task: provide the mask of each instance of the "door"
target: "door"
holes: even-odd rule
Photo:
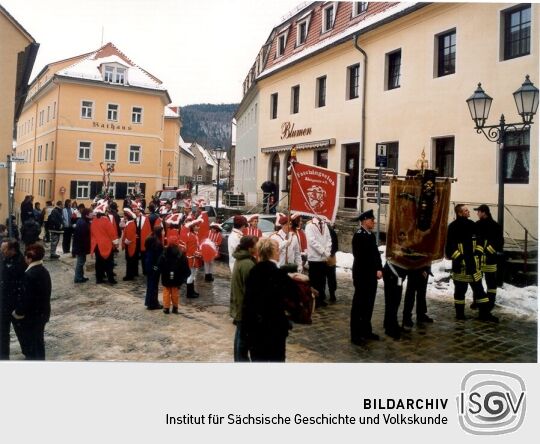
[[[280,187],[279,189],[280,165],[280,161],[279,154],[275,153],[272,159],[271,168],[271,181],[276,185],[276,189],[279,194]]]
[[[345,145],[345,172],[349,174],[345,179],[345,192],[344,207],[347,208],[356,209],[358,201],[359,181],[359,143]]]

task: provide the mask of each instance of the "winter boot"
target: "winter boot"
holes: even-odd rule
[[[186,297],[189,298],[196,298],[200,295],[197,293],[195,293],[194,288],[194,283],[190,283],[192,284],[186,284],[187,288],[187,292]]]
[[[177,306],[173,306],[172,309],[172,313],[174,314],[178,314],[178,308]]]
[[[465,305],[463,304],[455,304],[456,316],[456,320],[465,320],[467,319],[464,312],[465,310]]]
[[[165,314],[169,314],[170,313],[169,308],[164,308],[163,311]]]
[[[479,315],[478,319],[482,321],[489,322],[497,323],[499,322],[499,318],[491,314],[491,310],[489,304],[490,303],[482,303],[484,304],[479,304]]]
[[[213,279],[212,274],[205,274],[205,282],[211,282],[215,279]]]

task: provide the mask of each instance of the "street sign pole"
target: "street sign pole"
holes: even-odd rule
[[[379,246],[380,236],[380,218],[381,196],[381,190],[382,174],[382,170],[380,166],[379,165],[378,172],[378,182],[377,203],[377,221],[376,240],[377,246]]]
[[[7,170],[8,168],[7,177],[7,184],[8,212],[8,234],[11,239],[13,236],[12,216],[13,212],[12,188],[11,182],[12,172],[12,162],[11,155],[7,154]]]

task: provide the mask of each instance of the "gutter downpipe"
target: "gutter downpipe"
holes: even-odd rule
[[[362,126],[361,133],[361,150],[359,170],[359,174],[361,175],[364,168],[365,162],[365,141],[366,99],[367,71],[368,60],[368,56],[366,52],[359,46],[357,41],[360,35],[361,34],[353,34],[353,43],[355,48],[364,55],[363,74],[362,97],[362,103],[361,122]],[[359,176],[359,194],[360,206],[359,211],[363,213],[364,207],[362,183]]]

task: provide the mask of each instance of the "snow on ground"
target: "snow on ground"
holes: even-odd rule
[[[515,316],[533,321],[537,321],[538,309],[538,286],[532,286],[521,288],[504,283],[502,287],[498,289],[497,293],[496,304],[497,308],[507,313]],[[454,285],[450,278],[451,262],[446,259],[432,264],[432,270],[433,276],[429,277],[427,293],[429,298],[436,298],[442,300],[453,301]],[[350,253],[345,253],[338,251],[336,255],[338,271],[350,275],[353,262],[353,255]],[[465,300],[472,302],[472,292],[469,286]],[[382,253],[382,257],[383,264],[385,260],[385,247],[383,246],[378,248]]]

